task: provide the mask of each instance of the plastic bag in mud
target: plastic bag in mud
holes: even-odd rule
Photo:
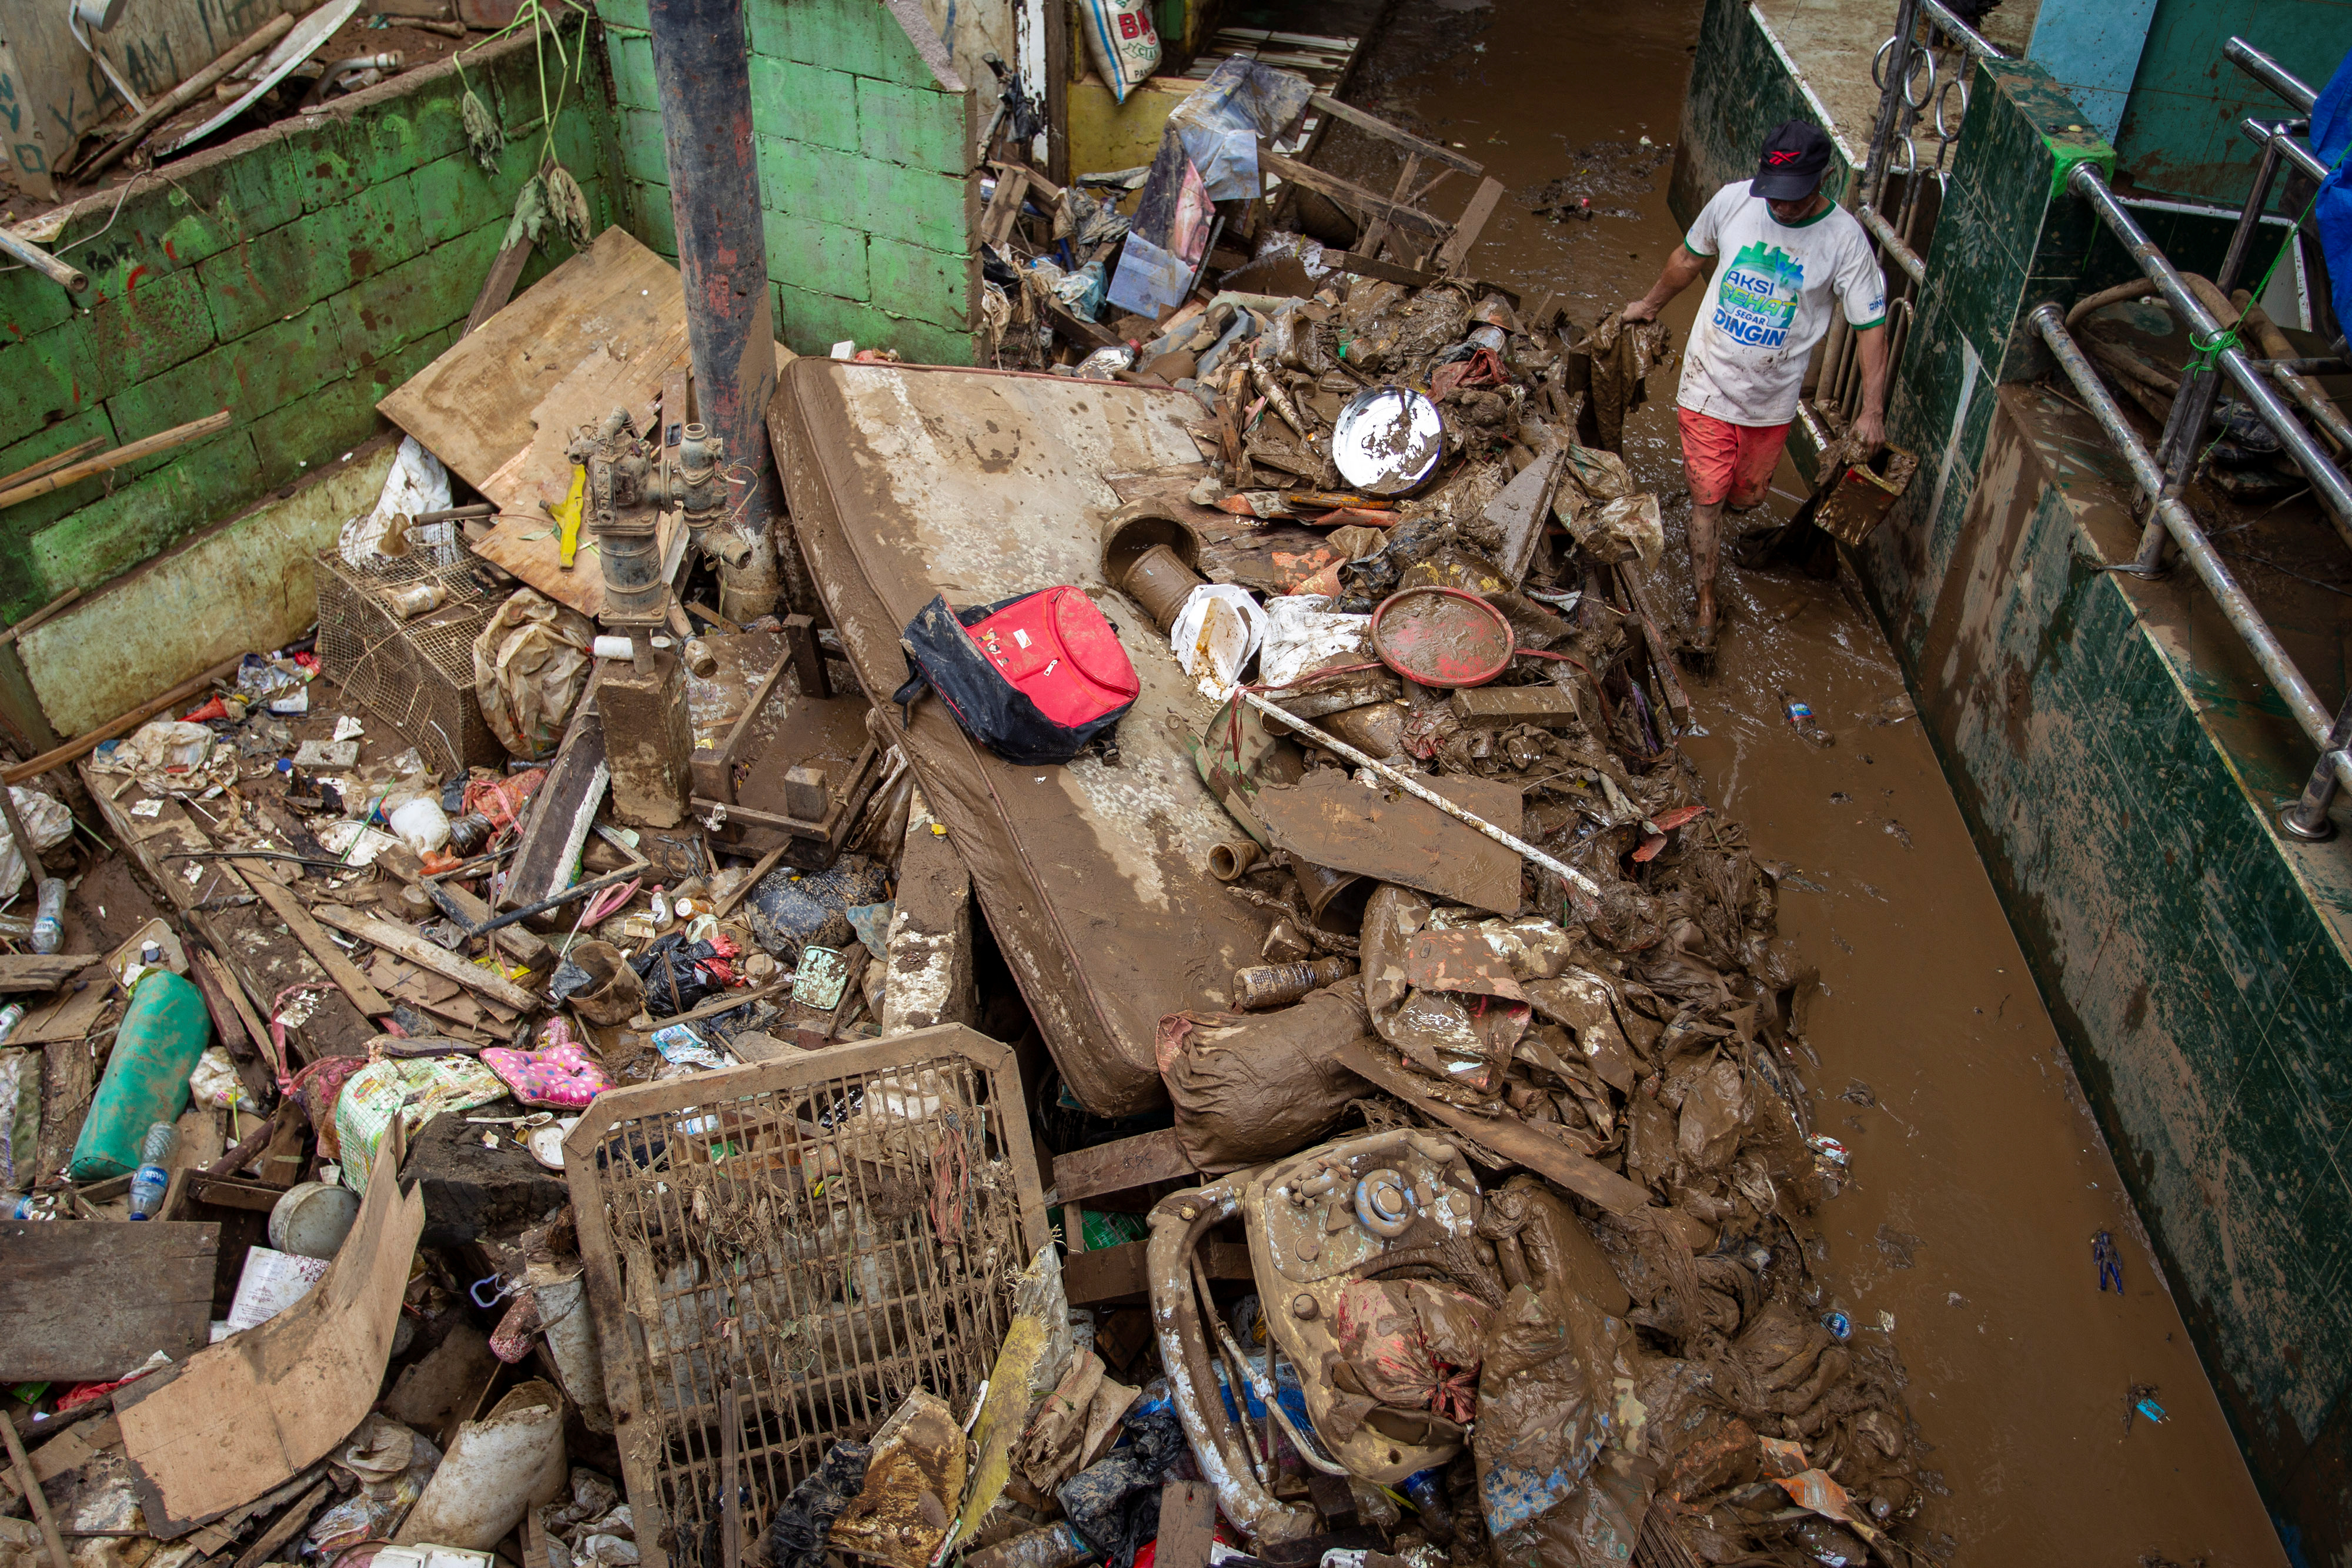
[[[330,1455],[330,1467],[348,1473],[359,1482],[356,1492],[318,1516],[309,1527],[302,1547],[303,1555],[325,1562],[331,1561],[340,1552],[366,1541],[387,1539],[421,1495],[443,1456],[432,1441],[382,1414],[371,1414],[343,1446]]]
[[[643,953],[627,961],[643,984],[643,1005],[647,1015],[657,1019],[689,1010],[704,999],[730,985],[734,977],[731,961],[739,954],[734,943],[719,934],[701,942],[687,942],[684,934],[676,932],[656,940]]]
[[[869,857],[845,853],[828,869],[810,873],[780,867],[753,886],[744,904],[744,914],[754,938],[772,954],[795,960],[804,945],[841,948],[857,937],[845,911],[853,907],[877,903],[888,896],[886,866]]]
[[[554,753],[589,676],[594,625],[585,617],[526,588],[518,590],[494,614],[473,643],[476,697],[488,728],[510,755],[528,759],[546,758]]]
[[[1400,1409],[1431,1411],[1445,1419],[1465,1425],[1476,1417],[1484,1427],[1479,1366],[1489,1333],[1489,1308],[1465,1291],[1450,1285],[1424,1280],[1354,1281],[1340,1291],[1333,1309],[1332,1329],[1345,1361],[1344,1372],[1334,1373],[1344,1391]]]
[[[1629,1513],[1610,1478],[1595,1466],[1610,1438],[1615,1352],[1611,1321],[1581,1293],[1556,1286],[1542,1292],[1525,1283],[1512,1289],[1488,1328],[1474,1445],[1482,1509],[1501,1562],[1572,1564],[1626,1560],[1643,1513],[1637,1505]]]
[[[1086,1543],[1107,1558],[1112,1568],[1130,1568],[1139,1548],[1157,1538],[1161,1482],[1170,1466],[1187,1451],[1186,1439],[1172,1408],[1130,1419],[1126,1426],[1128,1443],[1063,1484],[1056,1496],[1067,1518]]]
[[[1364,1090],[1364,1082],[1335,1060],[1339,1049],[1369,1034],[1360,982],[1352,978],[1310,995],[1287,1009],[1255,1015],[1176,1013],[1161,1022],[1161,1073],[1175,1108],[1176,1134],[1188,1160],[1199,1170],[1215,1175],[1271,1160],[1306,1147],[1328,1134]]]

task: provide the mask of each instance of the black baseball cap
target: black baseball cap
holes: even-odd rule
[[[1793,119],[1782,122],[1767,134],[1752,189],[1753,195],[1768,200],[1794,201],[1810,197],[1818,188],[1830,163],[1832,149],[1828,135],[1810,121]]]

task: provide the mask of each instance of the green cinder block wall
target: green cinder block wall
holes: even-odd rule
[[[454,342],[502,240],[515,199],[537,158],[543,117],[531,42],[524,38],[478,50],[467,74],[510,138],[495,172],[486,174],[466,148],[457,72],[437,67],[373,90],[346,110],[282,122],[254,141],[174,163],[169,180],[141,180],[119,205],[95,201],[72,217],[55,243],[93,282],[79,301],[28,269],[0,272],[0,473],[9,473],[92,437],[123,444],[226,408],[233,423],[221,435],[16,506],[0,514],[0,617],[12,621],[68,589],[94,589],[192,533],[331,463],[384,427],[373,404]],[[598,227],[614,211],[598,118],[604,95],[592,50],[586,90],[558,116],[554,153],[580,179]],[[543,245],[521,280],[526,287],[569,251],[559,238]]]
[[[977,95],[942,85],[881,0],[748,0],[751,77],[766,242],[779,338],[798,353],[824,353],[841,340],[895,350],[918,362],[971,365],[978,282],[976,183],[970,177]],[[616,123],[626,223],[648,246],[674,260],[677,250],[645,0],[601,0]]]

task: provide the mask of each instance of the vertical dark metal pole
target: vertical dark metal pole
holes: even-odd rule
[[[743,0],[650,0],[649,23],[700,421],[723,440],[730,483],[725,537],[705,541],[721,561],[721,613],[740,622],[777,608],[781,489],[764,422],[775,382],[774,336],[748,68],[749,49]]]

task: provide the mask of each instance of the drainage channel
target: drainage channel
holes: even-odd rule
[[[1908,695],[1901,670],[1853,583],[1727,570],[1730,615],[1715,678],[1691,685],[1702,735],[1686,742],[1722,810],[1746,824],[1759,859],[1785,862],[1780,923],[1822,975],[1810,1022],[1815,1125],[1850,1145],[1853,1185],[1821,1211],[1822,1245],[1858,1335],[1897,1325],[1913,1411],[1942,1488],[1927,1500],[1921,1540],[1947,1536],[1959,1562],[2283,1563],[2285,1557]],[[1376,115],[1470,152],[1511,190],[1470,267],[1535,296],[1555,290],[1583,324],[1644,290],[1680,239],[1664,196],[1685,80],[1706,8],[1692,0],[1642,6],[1562,6],[1541,0],[1413,0],[1395,5],[1350,94]],[[1655,488],[1668,513],[1668,580],[1686,609],[1679,515],[1686,516],[1669,378],[1661,376],[1623,444],[1641,488]],[[1349,179],[1385,190],[1396,172],[1376,145],[1340,135],[1324,162]],[[1809,704],[1835,743],[1810,745],[1781,716],[1789,699]],[[2112,1237],[2124,1288],[2102,1290],[2094,1249]],[[1791,511],[1802,486],[1784,460],[1770,507]],[[1685,341],[1696,288],[1666,313]]]

